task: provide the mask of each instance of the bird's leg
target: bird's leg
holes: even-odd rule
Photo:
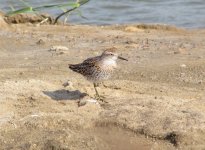
[[[96,87],[99,85],[97,83],[93,83],[96,94],[95,96],[97,100],[99,100],[103,102],[107,102],[104,100],[104,97],[99,95],[99,94]]]
[[[100,96],[98,92],[96,86],[97,88],[97,84],[95,83],[93,83],[96,94],[97,97],[101,97]]]

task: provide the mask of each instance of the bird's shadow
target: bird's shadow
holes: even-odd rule
[[[88,94],[80,92],[79,90],[71,91],[63,89],[59,90],[51,91],[43,91],[44,94],[48,96],[52,99],[57,101],[64,100],[78,100],[86,96]]]

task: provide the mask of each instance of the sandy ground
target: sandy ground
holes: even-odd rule
[[[1,149],[46,149],[83,150],[93,149],[128,150],[147,149],[205,149],[205,44],[205,30],[196,30],[188,31],[166,26],[152,25],[102,26],[70,25],[71,26],[55,25],[7,25],[1,22],[0,27],[0,141]],[[81,76],[68,69],[68,64],[80,62],[88,57],[98,55],[105,49],[113,46],[117,48],[119,54],[129,59],[129,62],[119,61],[119,67],[112,79],[101,84],[98,89],[108,103],[97,103],[93,101],[94,91],[93,86]],[[84,106],[78,107],[78,101],[87,102]],[[59,48],[55,49],[55,46],[63,46],[67,48]],[[63,86],[64,82],[68,82],[68,87]]]

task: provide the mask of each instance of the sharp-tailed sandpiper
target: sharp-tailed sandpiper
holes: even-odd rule
[[[128,61],[128,60],[120,56],[116,53],[116,48],[113,47],[106,50],[100,55],[95,57],[89,58],[85,60],[81,63],[77,64],[69,64],[69,68],[75,72],[79,73],[85,77],[85,78],[93,83],[97,98],[100,98],[100,96],[96,88],[98,83],[109,79],[114,71],[117,67],[117,62],[116,64],[117,59],[125,60]]]

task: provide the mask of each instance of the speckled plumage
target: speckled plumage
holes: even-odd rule
[[[106,61],[106,58],[103,58],[102,56],[99,56],[95,57],[89,58],[85,60],[81,63],[79,64],[69,65],[69,68],[74,71],[81,74],[82,75],[88,79],[89,81],[96,82],[108,79],[111,75],[115,68],[114,66],[108,66],[104,65],[104,61]]]
[[[81,63],[77,64],[73,64],[69,65],[69,68],[75,72],[79,73],[89,80],[90,81],[94,83],[100,82],[104,80],[106,80],[110,78],[113,72],[116,68],[117,66],[116,61],[119,57],[119,59],[127,60],[123,58],[118,56],[115,52],[115,48],[105,50],[100,56],[98,56],[86,59]],[[98,94],[97,91],[96,93]]]

